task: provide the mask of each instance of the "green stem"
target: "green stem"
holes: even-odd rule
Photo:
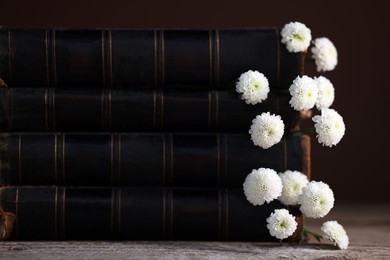
[[[321,239],[323,239],[322,235],[318,234],[307,229],[304,229],[303,232],[304,237],[306,238],[309,236],[307,235],[311,235],[319,242],[321,242]]]

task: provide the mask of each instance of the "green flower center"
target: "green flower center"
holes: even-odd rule
[[[303,41],[304,41],[304,37],[303,39],[302,35],[298,34],[293,34],[292,37],[294,40]]]
[[[260,87],[261,86],[257,83],[253,83],[252,86],[252,87],[254,90],[258,90]]]
[[[279,226],[282,230],[283,229],[287,228],[287,224],[286,220],[283,220],[279,222]]]

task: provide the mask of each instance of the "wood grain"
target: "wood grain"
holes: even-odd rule
[[[352,246],[347,250],[337,250],[332,245],[326,244],[314,245],[312,244],[303,246],[290,244],[281,246],[277,244],[251,243],[232,242],[228,243],[216,242],[148,242],[144,241],[126,242],[78,242],[4,242],[0,243],[0,253],[2,257],[9,258],[50,259],[56,259],[60,258],[69,259],[122,259],[126,258],[147,259],[257,259],[273,259],[277,258],[296,259],[385,259],[390,257],[390,248],[385,246],[378,247],[370,246]]]

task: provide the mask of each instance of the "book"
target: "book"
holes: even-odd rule
[[[248,105],[241,99],[239,94],[234,91],[167,91],[116,89],[102,89],[24,88],[0,88],[0,132],[11,131],[112,131],[126,132],[135,131],[210,131],[247,132],[254,118],[263,112],[269,111],[281,115],[288,130],[294,126],[296,113],[289,104],[289,96],[270,93],[266,101],[256,105]]]
[[[0,133],[0,185],[44,185],[101,186],[119,185],[124,186],[180,186],[217,187],[241,187],[248,173],[261,167],[273,169],[278,172],[289,170],[307,171],[307,151],[309,147],[306,136],[288,136],[279,143],[268,149],[263,149],[254,145],[249,134],[172,133],[32,133]]]
[[[11,87],[87,87],[132,88],[140,85],[144,86],[195,85],[202,86],[207,89],[215,85],[220,89],[234,82],[240,75],[248,70],[257,70],[265,74],[272,87],[289,87],[301,68],[297,54],[289,53],[280,41],[280,28],[224,29],[76,29],[9,27],[0,27],[0,77]]]
[[[247,241],[277,241],[271,237],[266,226],[266,220],[274,209],[287,207],[276,201],[257,207],[250,204],[246,199],[242,189],[171,188],[107,187],[19,187],[0,187],[0,202],[4,211],[11,212],[16,215],[15,226],[10,239],[23,240],[82,240],[87,239],[100,240],[216,240]],[[303,217],[297,208],[289,207],[291,214],[295,215],[299,224],[295,234],[288,240],[298,242],[301,236],[303,221]]]

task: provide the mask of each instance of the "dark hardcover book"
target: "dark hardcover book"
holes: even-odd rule
[[[242,189],[215,189],[195,188],[191,189],[173,188],[153,188],[71,187],[2,187],[0,201],[3,211],[15,213],[16,218],[10,239],[21,240],[76,240],[90,239],[97,240],[101,239],[108,240],[214,240],[259,241],[277,241],[271,237],[266,226],[266,219],[276,209],[285,208],[278,200],[262,206],[254,206],[247,201]],[[300,240],[303,224],[303,217],[297,208],[290,207],[290,212],[295,215],[299,224],[296,233],[288,240],[295,241]]]
[[[247,132],[254,118],[263,112],[269,112],[281,115],[287,129],[294,127],[296,114],[289,104],[290,96],[271,93],[265,101],[256,105],[247,105],[235,91],[164,91],[116,89],[96,89],[10,88],[0,88],[0,131],[113,131],[125,132],[136,131],[210,131]]]
[[[29,85],[39,87],[55,87],[59,86],[74,87],[84,86],[120,88],[130,88],[141,85],[147,86],[178,85],[198,85],[207,88],[216,85],[223,88],[232,83],[244,72],[250,69],[259,71],[265,74],[273,87],[289,87],[294,79],[299,73],[297,54],[289,53],[281,42],[280,28],[224,29],[78,29],[57,29],[53,28],[41,29],[0,27],[0,76],[11,88]]]
[[[0,173],[1,185],[42,185],[107,186],[111,185],[132,186],[187,186],[220,187],[241,187],[247,174],[260,167],[271,168],[279,172],[287,169],[294,170],[307,170],[305,159],[307,154],[308,146],[303,136],[291,136],[284,139],[279,143],[266,150],[253,145],[249,134],[175,134],[99,133],[1,133],[0,138]]]

